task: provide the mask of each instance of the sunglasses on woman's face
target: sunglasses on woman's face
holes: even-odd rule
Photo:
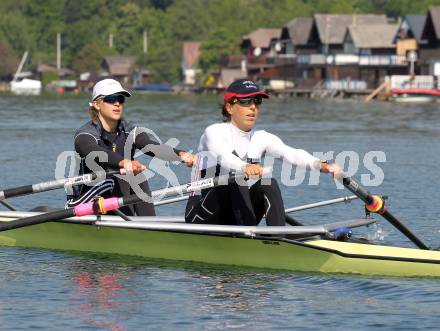
[[[106,96],[102,99],[105,103],[114,104],[117,102],[120,104],[124,104],[125,100],[125,96],[120,94],[114,94]]]
[[[249,106],[253,104],[257,105],[257,106],[261,105],[262,101],[262,97],[258,96],[254,97],[242,98],[236,99],[236,101],[235,102],[242,106]]]

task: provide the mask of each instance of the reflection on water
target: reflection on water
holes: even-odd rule
[[[176,328],[217,330],[226,328],[289,329],[295,324],[305,330],[316,330],[317,325],[325,329],[368,329],[372,327],[388,330],[403,323],[412,331],[422,324],[424,329],[435,328],[439,320],[438,298],[440,286],[437,280],[292,273],[214,265],[134,258],[112,255],[64,253],[32,249],[5,248],[0,255],[3,267],[0,271],[0,318],[3,330],[13,330],[18,323],[28,330],[33,324],[45,329],[75,329],[116,330],[149,329],[167,330]],[[12,274],[5,273],[5,265]],[[20,264],[15,263],[19,258]]]
[[[94,316],[98,313],[106,312],[111,314],[112,309],[116,308],[117,305],[115,301],[118,296],[118,292],[122,289],[118,279],[120,275],[114,274],[93,274],[89,272],[82,272],[74,276],[73,281],[76,286],[73,291],[71,301],[72,312],[77,315],[79,319],[90,325],[94,326],[110,328],[112,330],[124,330],[126,329],[117,323],[119,322],[109,320],[108,317],[103,320],[98,319]]]

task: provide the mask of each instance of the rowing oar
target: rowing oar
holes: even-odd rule
[[[17,209],[13,206],[5,201],[0,200],[0,204],[7,208],[8,209],[12,211],[17,211]]]
[[[303,223],[296,219],[286,214],[290,213],[319,207],[343,202],[347,203],[353,200],[358,198],[357,196],[353,195],[354,196],[349,196],[328,200],[327,200],[315,203],[303,205],[286,209],[285,210],[286,215],[285,218],[287,224],[294,226],[300,226],[304,225]]]
[[[82,204],[66,209],[23,218],[8,222],[0,222],[0,231],[4,231],[38,224],[78,216],[83,216],[95,214],[104,214],[109,211],[115,210],[121,207],[141,202],[143,200],[134,194],[125,197],[99,198],[95,201]],[[232,183],[236,180],[243,177],[243,175],[224,175],[222,176],[201,180],[178,186],[166,188],[152,192],[151,197],[166,196],[179,195],[214,187],[220,185],[224,185]]]
[[[289,213],[294,212],[320,207],[344,202],[346,203],[350,202],[350,201],[358,198],[358,196],[351,195],[353,196],[349,196],[327,200],[310,204],[307,204],[295,207],[289,208],[285,210],[285,213]]]
[[[421,249],[430,250],[431,248],[424,243],[411,231],[390,212],[385,206],[384,200],[379,196],[373,195],[363,188],[362,186],[352,179],[348,177],[343,177],[342,182],[345,187],[360,198],[366,205],[367,210],[373,213],[377,213],[381,215],[402,233],[409,239],[417,246]]]
[[[89,184],[100,176],[109,176],[119,174],[124,174],[127,172],[123,169],[101,172],[87,174],[79,176],[54,180],[49,181],[31,185],[26,185],[7,189],[0,191],[0,201],[9,198],[31,194],[36,193],[48,191],[64,187],[65,186],[71,186],[85,184]]]

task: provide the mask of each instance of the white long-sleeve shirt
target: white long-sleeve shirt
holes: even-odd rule
[[[248,132],[242,131],[229,122],[214,124],[206,128],[200,140],[198,151],[199,158],[198,163],[197,172],[214,166],[219,163],[227,171],[231,170],[240,171],[245,164],[250,163],[249,160],[260,161],[265,153],[276,158],[281,158],[294,165],[314,169],[319,163],[319,159],[302,149],[296,149],[286,145],[275,135],[262,130],[252,130]],[[238,156],[234,155],[232,151],[236,152]]]

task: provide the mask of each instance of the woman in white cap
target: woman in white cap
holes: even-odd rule
[[[208,176],[217,176],[221,173],[235,172],[244,174],[250,177],[263,175],[263,166],[259,163],[264,155],[280,158],[294,165],[318,170],[339,176],[342,170],[338,165],[319,160],[304,150],[290,147],[286,145],[275,135],[262,130],[254,130],[263,98],[269,97],[266,93],[262,92],[254,82],[246,79],[240,79],[232,83],[226,90],[222,107],[223,123],[214,124],[206,128],[200,140],[197,166],[194,167],[193,175],[195,180]],[[257,225],[265,214],[268,226],[280,226],[285,225],[286,219],[282,197],[277,181],[271,177],[266,183],[260,179],[250,187],[236,183],[203,190],[200,195],[192,195],[188,202],[185,215],[186,222],[191,223],[224,224],[231,225]]]
[[[90,169],[90,164],[87,164],[89,154],[93,161],[106,170],[115,169],[125,169],[132,171],[135,176],[147,168],[134,158],[135,149],[142,150],[148,155],[168,161],[181,161],[190,167],[193,163],[193,155],[183,151],[174,149],[167,145],[158,143],[151,140],[147,133],[142,130],[135,131],[138,128],[123,119],[123,109],[126,97],[131,97],[130,93],[122,87],[120,83],[113,79],[104,79],[95,84],[89,110],[91,120],[77,130],[74,140],[75,150],[81,156],[80,174],[89,173],[97,169]],[[83,185],[74,187],[73,194],[68,201],[67,206],[71,207],[94,199],[98,196],[122,196],[133,194],[133,190],[127,181],[114,177],[92,186]],[[149,216],[155,215],[154,205],[150,202],[144,202],[121,208],[122,212],[128,215]],[[143,192],[149,195],[150,191],[148,183],[146,179],[140,186]],[[134,134],[131,145],[126,148],[130,133]]]

